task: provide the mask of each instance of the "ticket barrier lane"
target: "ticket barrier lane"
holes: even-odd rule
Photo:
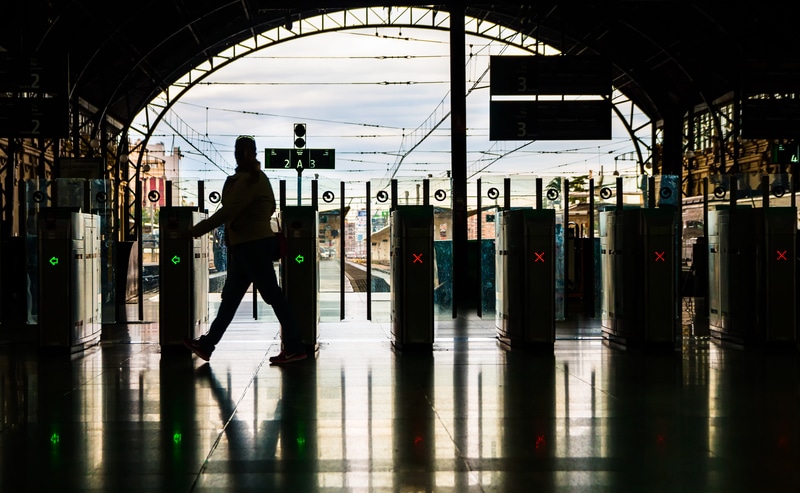
[[[782,207],[752,208],[739,206],[734,209],[721,209],[709,212],[708,268],[709,282],[709,324],[711,336],[721,342],[750,346],[796,348],[798,342],[796,303],[796,207]]]
[[[319,218],[317,209],[312,206],[286,206],[280,212],[280,220],[287,242],[287,256],[280,261],[281,285],[299,328],[303,345],[308,353],[316,352],[319,348],[319,326],[320,318],[319,295],[319,247],[318,240]]]
[[[163,349],[183,348],[183,339],[195,339],[207,331],[208,323],[209,243],[206,234],[196,239],[181,235],[195,224],[206,218],[207,214],[200,212],[194,207],[182,206],[178,207],[168,206],[159,208],[159,341]]]
[[[39,338],[41,347],[57,348],[77,352],[99,343],[102,331],[101,307],[102,291],[101,284],[100,219],[97,215],[81,213],[79,208],[63,207],[53,207],[40,209],[37,223],[39,270]]]
[[[409,205],[398,207],[390,213],[390,223],[391,251],[390,255],[391,293],[391,331],[393,347],[398,350],[419,351],[431,351],[433,347],[434,331],[434,263],[433,232],[433,205]]]
[[[674,350],[677,346],[678,309],[676,288],[677,270],[675,236],[676,214],[672,208],[639,208],[601,212],[600,217],[601,262],[602,274],[602,330],[604,338],[624,345]]]
[[[504,345],[532,350],[553,351],[555,339],[556,302],[555,293],[555,211],[551,209],[517,208],[499,211],[496,226],[497,232],[496,269],[496,326],[498,340]]]

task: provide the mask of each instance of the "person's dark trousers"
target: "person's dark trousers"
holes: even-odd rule
[[[264,301],[271,306],[282,327],[283,350],[287,353],[304,352],[299,331],[293,314],[281,288],[278,284],[272,260],[272,253],[278,245],[274,236],[228,247],[228,264],[227,277],[221,295],[221,302],[217,315],[202,343],[211,345],[211,349],[218,344],[234,316],[251,282]]]

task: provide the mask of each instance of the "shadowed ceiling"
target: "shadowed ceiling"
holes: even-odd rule
[[[506,26],[560,49],[564,54],[594,54],[610,61],[614,85],[656,122],[672,111],[684,112],[695,105],[709,105],[733,92],[793,92],[800,62],[793,17],[777,2],[717,2],[619,1],[595,2],[460,2],[429,6],[447,12],[453,6],[464,9],[467,16]],[[154,97],[187,72],[227,48],[261,32],[321,13],[377,5],[369,2],[287,2],[268,0],[148,0],[127,4],[96,0],[52,1],[18,0],[3,8],[0,47],[11,54],[34,57],[59,67],[52,60],[68,60],[71,95],[81,101],[89,113],[125,125]],[[402,4],[382,3],[378,7],[399,9]]]

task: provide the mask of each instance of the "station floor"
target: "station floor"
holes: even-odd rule
[[[184,352],[161,351],[157,325],[132,324],[80,354],[58,355],[19,345],[0,345],[0,491],[75,492],[524,492],[772,492],[800,490],[800,377],[796,352],[776,353],[722,345],[693,336],[690,322],[683,328],[684,344],[673,352],[653,352],[617,346],[592,335],[595,319],[560,322],[554,352],[542,354],[506,349],[495,339],[494,322],[471,315],[439,323],[432,353],[399,352],[392,347],[389,324],[359,320],[320,323],[320,347],[315,357],[283,367],[270,366],[267,358],[280,350],[276,323],[252,318],[247,301],[208,364]]]

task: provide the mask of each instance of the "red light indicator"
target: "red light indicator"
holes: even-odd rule
[[[422,264],[423,263],[422,258],[422,253],[418,254],[416,254],[412,253],[413,257],[413,259],[412,263],[418,263]]]
[[[776,261],[787,261],[788,259],[786,255],[787,255],[787,250],[782,250],[784,251],[776,251],[777,255]]]
[[[544,263],[545,261],[544,257],[545,253],[546,252],[534,252],[535,257],[534,262],[540,262]]]
[[[544,447],[545,443],[545,439],[544,435],[539,434],[536,438],[535,447],[537,449],[541,448],[539,447]]]
[[[664,258],[665,252],[663,251],[659,252],[657,251],[653,253],[655,253],[655,262],[665,262],[665,256]]]

